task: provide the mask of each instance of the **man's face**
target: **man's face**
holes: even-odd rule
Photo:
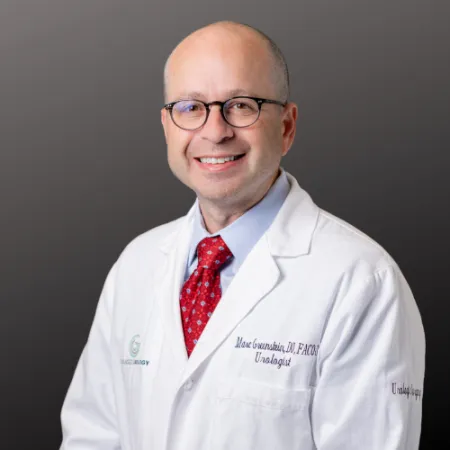
[[[292,142],[295,129],[296,109],[292,119],[292,106],[284,107],[272,104],[263,104],[259,118],[254,124],[246,128],[235,128],[226,123],[221,115],[219,105],[212,106],[207,122],[202,128],[190,132],[179,128],[171,120],[169,111],[162,109],[162,120],[168,148],[168,159],[171,170],[182,182],[195,191],[200,200],[208,201],[218,205],[232,205],[237,207],[257,201],[266,193],[277,174],[281,158],[288,150]],[[278,100],[275,84],[270,69],[271,59],[264,45],[254,37],[236,35],[218,31],[208,33],[193,39],[188,38],[174,53],[169,63],[167,82],[167,102],[190,99],[201,100],[205,102],[225,101],[231,97],[242,95]],[[240,158],[232,161],[216,164],[201,162],[200,158],[225,158],[232,156]]]

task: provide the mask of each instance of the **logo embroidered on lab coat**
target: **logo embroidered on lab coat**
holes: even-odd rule
[[[136,333],[131,339],[128,346],[129,353],[132,359],[128,359],[124,358],[121,359],[121,365],[135,365],[148,366],[149,362],[148,360],[140,359],[135,359],[139,352],[141,345],[140,339],[140,335]]]
[[[138,334],[134,336],[133,336],[130,342],[129,347],[129,352],[131,357],[135,358],[137,355],[139,351],[141,345],[140,340],[140,335]]]

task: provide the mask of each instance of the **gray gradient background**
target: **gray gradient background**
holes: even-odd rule
[[[59,411],[76,363],[85,342],[105,276],[123,247],[136,235],[185,213],[195,196],[169,173],[159,111],[162,103],[162,69],[166,57],[180,39],[199,26],[220,19],[238,20],[257,26],[274,38],[286,55],[290,67],[293,99],[299,106],[298,136],[284,165],[323,208],[352,223],[377,240],[395,257],[411,286],[421,310],[427,337],[427,369],[421,449],[448,448],[449,358],[449,206],[450,2],[446,0],[289,0],[229,1],[95,0],[0,0],[0,194],[1,304],[0,323],[2,410],[7,426],[0,439],[16,450],[57,448],[60,441]]]

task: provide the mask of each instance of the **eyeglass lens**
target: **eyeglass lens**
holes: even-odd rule
[[[243,127],[251,125],[257,120],[259,113],[259,108],[258,103],[254,100],[246,98],[233,98],[224,104],[223,112],[226,120],[230,125],[238,127]],[[178,101],[173,107],[172,112],[172,117],[175,123],[182,128],[187,129],[195,129],[200,127],[204,124],[207,114],[207,110],[204,104],[198,101],[192,100]]]

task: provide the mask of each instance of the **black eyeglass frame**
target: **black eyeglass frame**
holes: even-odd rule
[[[235,128],[245,128],[250,126],[254,124],[259,119],[261,111],[262,104],[266,103],[271,104],[276,104],[285,107],[287,104],[287,102],[282,102],[275,100],[265,99],[256,97],[246,96],[241,95],[233,97],[223,102],[219,101],[215,101],[207,103],[200,100],[194,99],[179,100],[165,104],[163,108],[169,111],[172,120],[175,125],[181,129],[188,131],[194,131],[199,129],[204,126],[207,121],[209,117],[210,111],[210,106],[216,105],[220,105],[220,110],[222,117],[227,124]],[[224,112],[224,106],[232,100],[242,98],[254,100],[258,106],[258,114],[255,120],[251,124],[242,126],[237,126],[230,123],[226,118]],[[185,102],[188,101],[195,101],[203,104],[206,110],[206,114],[204,122],[199,126],[193,129],[184,128],[177,124],[173,117],[173,109],[174,105],[180,102]]]

